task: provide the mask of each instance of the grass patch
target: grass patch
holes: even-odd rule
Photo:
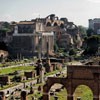
[[[65,88],[59,92],[57,92],[55,93],[58,98],[58,100],[66,100],[67,98],[67,92]],[[55,100],[54,97],[55,96],[50,96],[50,100]]]
[[[0,69],[0,75],[4,74],[8,74],[16,71],[22,71],[20,70],[27,71],[34,70],[34,67],[32,66],[18,66],[20,67],[16,67],[8,68]]]
[[[42,93],[36,92],[38,93],[28,95],[28,100],[32,100],[32,97],[38,98],[42,96]]]
[[[57,70],[53,71],[48,73],[47,72],[45,76],[50,76],[48,75],[57,74],[55,73],[62,71],[60,70]]]
[[[74,100],[77,100],[77,97],[81,97],[81,100],[93,100],[93,95],[89,87],[85,86],[86,85],[82,85],[78,87],[77,88],[75,91],[74,96]],[[67,92],[65,88],[59,92],[56,92],[56,96],[58,96],[58,100],[66,100],[67,96]],[[50,96],[50,100],[55,100],[54,97],[55,96]]]
[[[0,86],[0,90],[2,90],[15,86],[19,84],[15,83],[14,84],[6,85],[5,84],[2,89]]]
[[[78,87],[75,91],[75,98],[74,96],[75,100],[76,100],[76,99],[78,96],[81,97],[81,100],[93,100],[93,94],[90,88],[84,85],[82,85]]]

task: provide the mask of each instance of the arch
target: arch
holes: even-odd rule
[[[75,90],[73,94],[73,96],[74,100],[77,100],[77,98],[81,98],[83,100],[93,100],[93,92],[91,88],[89,86],[85,85],[78,85]]]
[[[62,22],[60,25],[61,28],[64,28],[64,24]]]
[[[57,26],[59,25],[55,22],[53,26]]]
[[[49,100],[49,97],[48,93],[50,89],[53,84],[58,83],[64,85],[65,89],[66,87],[67,93],[67,100],[74,100],[73,95],[77,87],[81,85],[85,85],[85,86],[89,87],[89,88],[92,92],[93,96],[93,100],[98,100],[100,99],[99,95],[100,91],[100,72],[99,74],[100,70],[100,66],[95,66],[97,65],[91,66],[93,65],[89,66],[91,65],[87,66],[89,65],[69,65],[68,67],[67,65],[67,69],[68,73],[66,78],[65,78],[49,77],[46,83],[46,84],[43,89],[45,94],[43,96],[43,100]],[[83,73],[85,74],[82,74]]]
[[[49,77],[46,83],[43,87],[43,100],[50,100],[49,93],[49,92],[51,88],[54,84],[59,84],[63,85],[66,90],[67,91],[66,86],[64,81],[60,78]],[[67,92],[66,93],[66,99],[67,97]],[[63,77],[63,79],[64,79],[64,78]],[[52,80],[52,81],[51,82],[51,80]]]
[[[49,22],[47,22],[46,26],[51,26],[51,23]]]
[[[67,98],[67,91],[64,85],[63,85],[59,83],[54,83],[51,87],[49,91],[49,99],[52,100],[54,98],[58,98],[58,100],[66,100]]]
[[[58,84],[63,84],[61,85],[66,86],[64,80],[61,80],[65,78],[60,78],[48,77],[48,79],[46,83],[43,88],[44,88],[44,92],[47,92],[48,93],[50,89],[53,85],[57,83]],[[51,82],[51,80],[52,80],[52,81]],[[65,86],[65,88],[66,88],[66,87]]]

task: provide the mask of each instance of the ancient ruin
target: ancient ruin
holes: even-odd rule
[[[49,97],[49,91],[52,85],[54,85],[56,83],[62,84],[66,89],[67,93],[66,96],[66,100],[73,100],[73,95],[75,91],[76,88],[80,85],[85,85],[87,86],[92,90],[93,94],[93,100],[99,100],[100,98],[99,99],[100,91],[100,87],[99,89],[100,85],[100,66],[95,66],[97,65],[92,66],[91,64],[91,66],[81,65],[71,65],[67,66],[67,77],[65,78],[61,78],[49,77],[46,83],[43,88],[43,100],[50,100]]]

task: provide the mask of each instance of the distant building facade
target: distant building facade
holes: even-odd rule
[[[95,33],[100,34],[100,18],[96,18],[94,19],[89,19],[89,28],[94,30]]]
[[[31,56],[32,55],[34,51],[34,46],[33,48],[34,44],[34,33],[33,35],[35,27],[35,26],[34,22],[28,21],[25,21],[17,23],[14,27],[15,27],[13,35],[12,43],[11,41],[10,46],[14,55],[17,57],[26,56],[24,57],[28,56]]]
[[[13,55],[14,53],[15,57],[32,57],[34,55],[38,55],[39,52],[42,56],[43,55],[46,53],[47,49],[47,41],[49,44],[49,51],[52,52],[54,51],[53,46],[54,48],[54,34],[52,30],[53,29],[47,30],[45,29],[47,29],[45,23],[44,24],[45,20],[46,19],[42,19],[38,18],[40,19],[36,19],[32,21],[22,21],[18,23],[14,26],[15,28],[14,27],[13,39],[11,43],[10,42],[10,47],[12,47]]]

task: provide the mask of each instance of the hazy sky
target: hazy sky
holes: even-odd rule
[[[64,17],[68,18],[69,21],[73,21],[75,24],[79,25],[88,26],[88,19],[99,18],[100,16],[100,0],[0,0],[0,21],[15,21],[26,20],[30,20],[40,16],[41,17],[45,17],[50,14],[55,14],[60,17]]]

